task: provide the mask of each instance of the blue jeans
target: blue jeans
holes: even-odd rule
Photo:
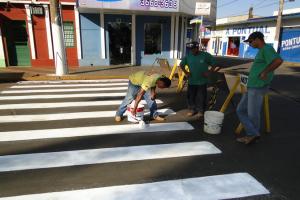
[[[264,97],[268,90],[268,86],[261,88],[248,88],[246,93],[243,95],[241,100],[237,108],[237,114],[239,118],[240,121],[244,127],[246,132],[246,135],[251,136],[259,136],[260,134],[261,111]]]
[[[126,93],[126,95],[123,101],[119,107],[118,111],[116,112],[116,116],[118,116],[122,117],[125,112],[126,112],[127,108],[127,107],[136,97],[141,88],[140,86],[132,84],[129,80],[127,95]],[[146,102],[150,110],[150,117],[154,118],[158,116],[157,107],[156,101],[151,99],[151,90],[147,90],[143,97],[143,98]]]

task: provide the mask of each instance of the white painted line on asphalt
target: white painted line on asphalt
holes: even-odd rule
[[[91,83],[83,84],[85,83],[79,84],[56,84],[38,85],[16,85],[9,87],[11,88],[15,88],[19,89],[26,88],[55,88],[60,87],[64,88],[69,87],[101,87],[118,86],[127,86],[128,84],[128,82],[124,82],[124,83]]]
[[[64,120],[78,119],[97,118],[114,117],[116,113],[116,111],[94,111],[90,112],[80,112],[68,113],[48,114],[44,114],[24,115],[12,115],[0,116],[0,123],[5,123],[26,122],[43,121]],[[173,115],[177,113],[170,109],[159,109],[158,112],[162,115]],[[145,111],[145,115],[149,115],[150,113]]]
[[[33,95],[15,96],[0,96],[0,100],[24,100],[41,99],[47,99],[66,98],[73,98],[92,97],[99,97],[97,98],[106,97],[124,97],[126,94],[126,92],[121,92],[119,93],[92,93],[74,94],[62,94],[44,95]]]
[[[99,88],[95,88],[95,87],[93,88],[78,88],[68,89],[62,88],[64,89],[47,89],[37,90],[39,89],[33,90],[5,90],[0,92],[0,93],[5,94],[15,94],[40,93],[44,93],[61,92],[81,92],[96,91],[100,91],[98,92],[105,91],[111,91],[126,90],[129,88],[127,87],[110,87],[102,88],[104,87]]]
[[[170,131],[193,130],[193,126],[186,122],[177,122],[173,123],[162,123],[150,124],[144,128],[140,128],[138,124],[114,125],[100,126],[82,127],[72,128],[50,129],[36,130],[14,131],[4,132],[0,132],[0,142],[5,142],[26,140],[47,139],[58,138],[77,137],[86,136],[103,135],[124,134],[133,133],[166,132]]]
[[[16,83],[18,84],[54,84],[71,83],[106,83],[123,82],[128,82],[128,79],[103,79],[99,80],[68,80],[52,81],[22,81]]]
[[[16,104],[4,104],[0,105],[0,110],[9,109],[30,109],[49,108],[61,108],[80,107],[99,106],[119,105],[122,103],[122,100],[113,100],[111,101],[92,101],[72,102],[63,102],[43,103],[36,103]],[[162,104],[164,102],[160,101],[162,100],[156,99],[156,103],[158,104]],[[142,100],[141,103],[145,105],[146,104],[145,100]]]
[[[97,188],[67,191],[46,193],[0,198],[0,200],[64,200],[68,199],[77,200],[153,200],[209,200],[232,199],[255,196],[258,195],[266,195],[270,193],[264,186],[248,173],[235,173],[231,174],[228,174],[212,176],[192,178],[158,182],[139,184],[125,185]]]
[[[4,172],[22,170],[27,170],[58,167],[74,166],[92,164],[119,162],[133,161],[155,159],[172,158],[177,157],[202,155],[213,154],[218,154],[222,152],[219,149],[209,142],[188,142],[186,143],[178,143],[154,145],[136,146],[122,147],[110,148],[94,149],[70,151],[43,153],[25,154],[14,155],[0,156],[0,172]]]

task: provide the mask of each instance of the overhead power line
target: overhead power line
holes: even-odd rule
[[[224,7],[232,4],[240,0],[232,0],[232,1],[225,3],[222,4],[216,7],[219,8]]]

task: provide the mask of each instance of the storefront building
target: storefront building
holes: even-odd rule
[[[207,51],[214,55],[225,56],[229,56],[245,58],[254,58],[258,50],[251,47],[246,43],[242,42],[253,32],[258,31],[262,32],[265,36],[265,41],[269,44],[274,45],[274,41],[276,30],[276,24],[277,16],[270,16],[272,17],[253,18],[242,21],[231,23],[217,23],[215,30],[205,33],[205,38],[209,39],[210,41],[207,48]],[[300,12],[298,13],[294,13],[288,14],[283,16],[283,25],[281,37],[279,43],[279,51],[282,57],[285,61],[294,62],[300,62]]]
[[[49,6],[49,2],[44,0],[42,1],[37,0],[33,2],[34,1],[0,1],[0,67],[13,66],[54,67],[52,38]],[[78,13],[75,0],[65,0],[60,2],[61,4],[61,12],[64,30],[65,43],[66,47],[67,62],[69,66],[78,66],[77,46],[76,35],[77,35],[76,30],[78,30],[75,23],[76,13]]]
[[[193,29],[197,28],[197,25],[190,25],[189,21],[195,17],[195,10],[196,2],[200,2],[203,0],[77,0],[60,0],[61,12],[68,67],[122,65],[126,64],[131,65],[152,65],[157,58],[168,59],[171,65],[177,59],[186,54],[186,43],[191,41],[195,34]],[[49,4],[47,0],[24,1],[13,0],[9,1],[1,1],[0,6],[0,67],[15,66],[54,67],[53,43]],[[215,21],[216,15],[216,0],[210,0],[211,4],[211,15],[205,17],[205,20]],[[206,0],[202,2],[210,2]]]
[[[195,15],[195,10],[196,0],[124,0],[120,1],[112,0],[79,0],[78,3],[80,15],[81,49],[79,61],[79,66],[95,66],[128,64],[129,65],[151,65],[155,62],[156,58],[162,58],[167,59],[171,65],[177,59],[182,57],[186,52],[186,42],[189,42],[193,36],[189,22]],[[212,0],[212,10],[216,8],[216,1]],[[215,16],[215,11],[211,13]]]

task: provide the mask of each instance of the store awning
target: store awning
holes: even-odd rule
[[[193,18],[195,19],[190,20],[190,24],[202,24],[202,20],[201,17],[196,17],[198,18]]]

